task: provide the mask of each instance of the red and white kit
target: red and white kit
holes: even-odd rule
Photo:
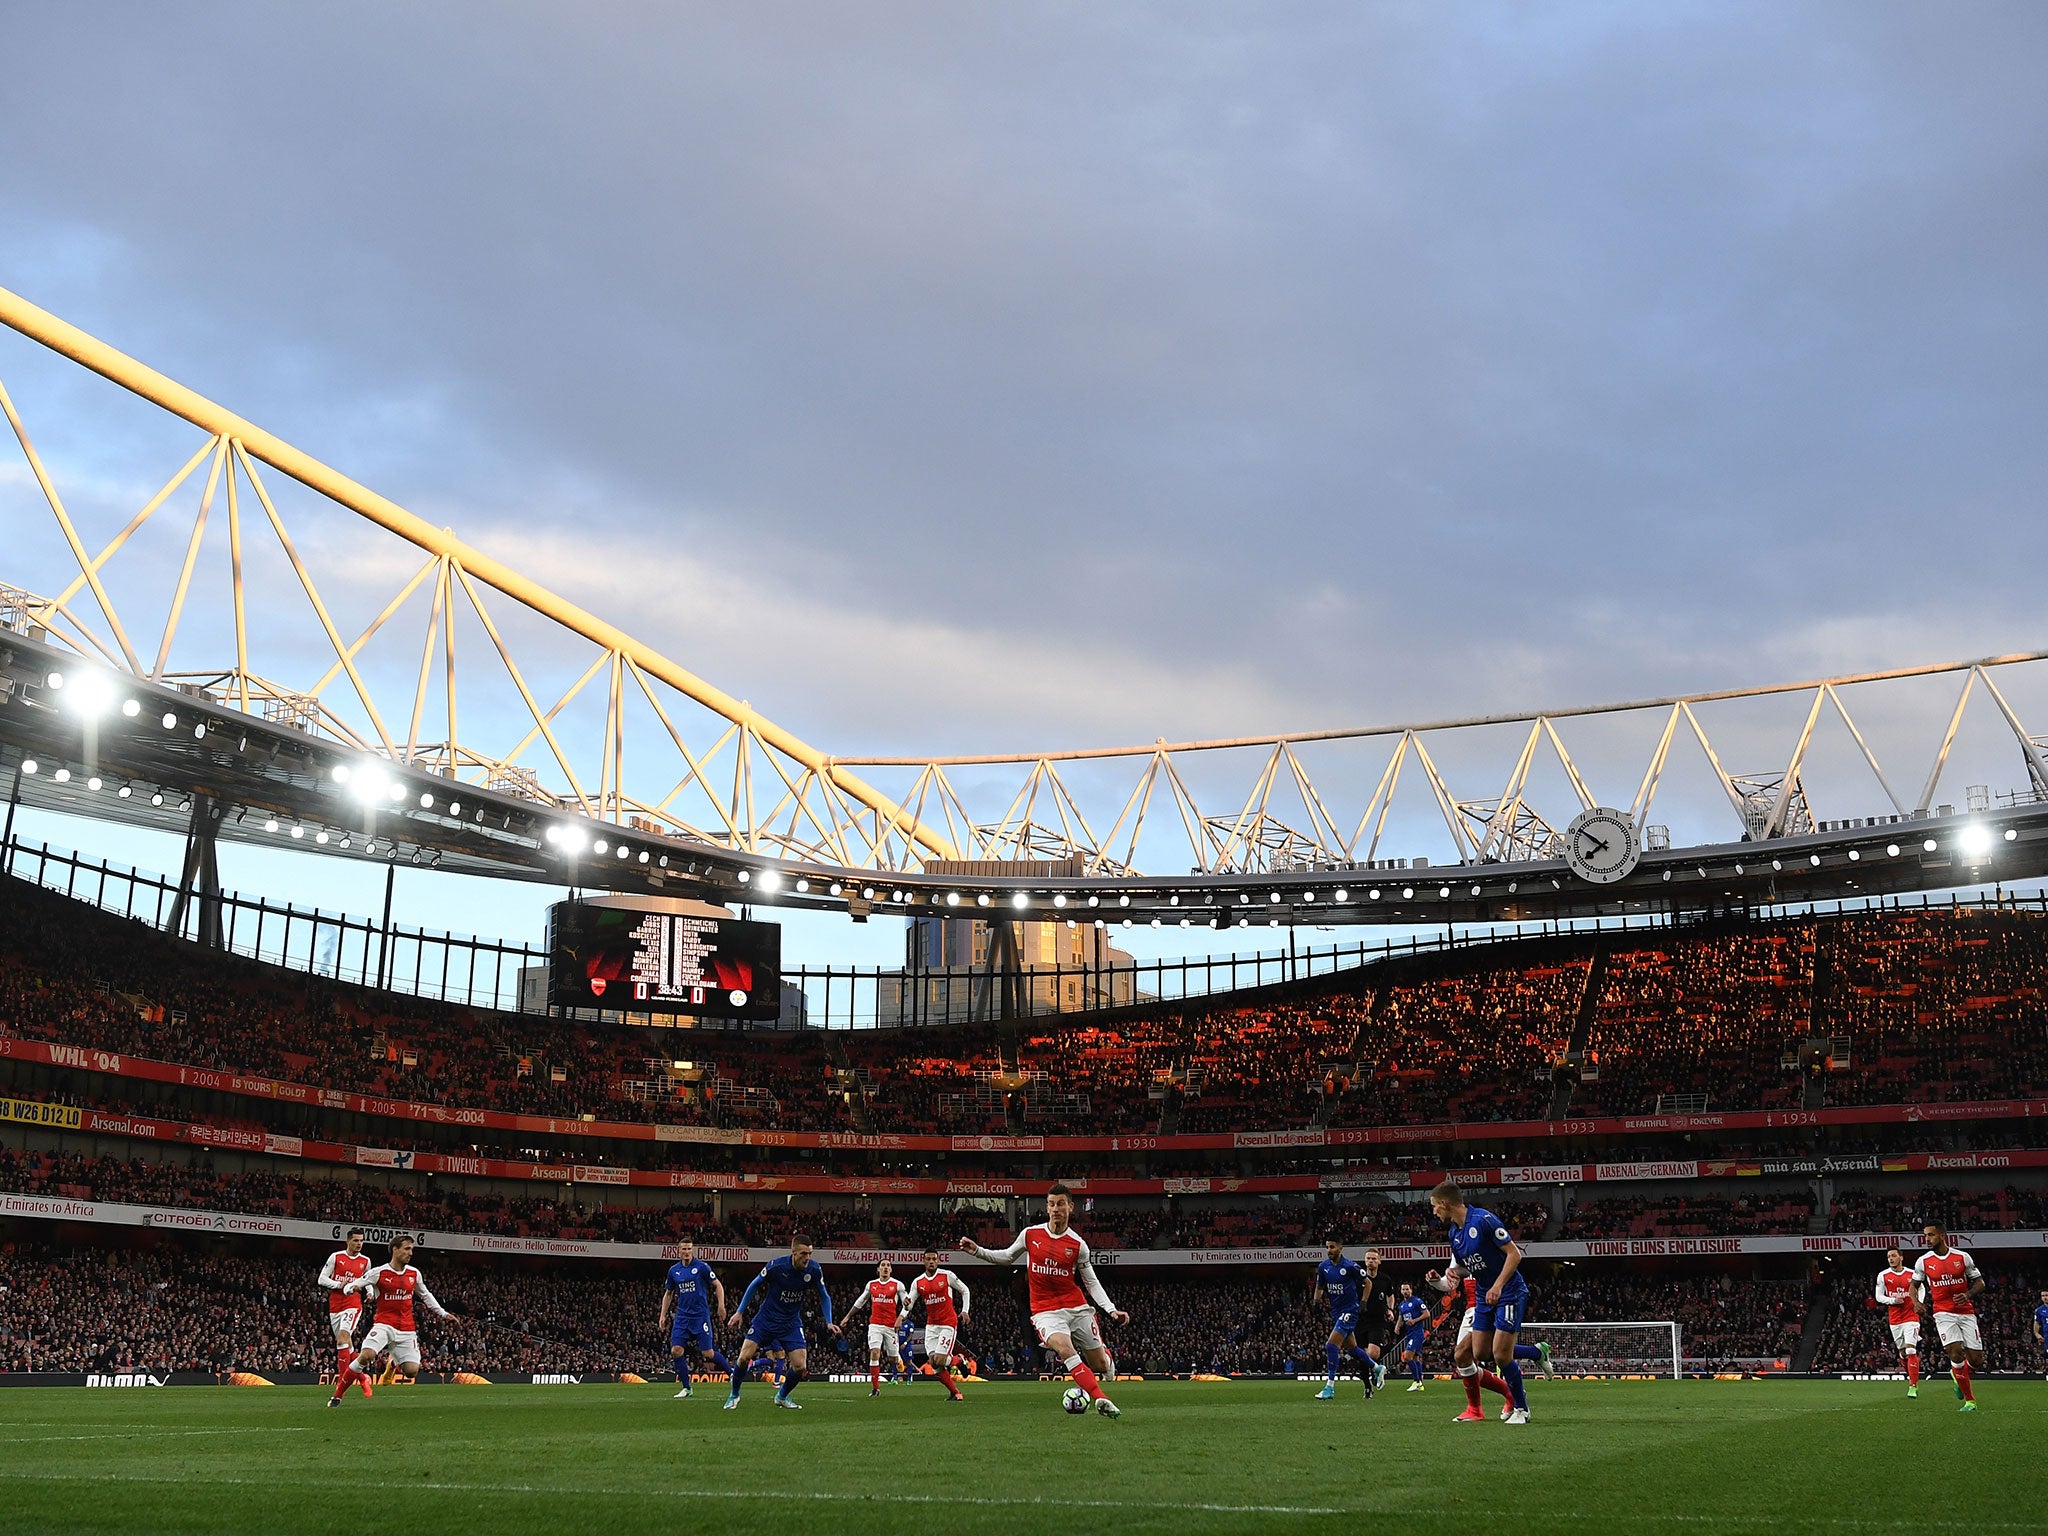
[[[918,1274],[913,1283],[916,1298],[924,1306],[925,1318],[924,1340],[927,1356],[951,1357],[954,1353],[961,1317],[970,1311],[971,1299],[968,1287],[949,1269],[942,1268],[933,1274]]]
[[[414,1307],[416,1299],[439,1317],[449,1316],[426,1285],[417,1268],[408,1264],[400,1271],[387,1263],[351,1284],[351,1288],[376,1301],[371,1328],[362,1341],[362,1348],[379,1354],[389,1350],[394,1363],[420,1363]]]
[[[1473,1330],[1479,1293],[1476,1278],[1467,1274],[1460,1283],[1465,1307],[1455,1342],[1460,1344]]]
[[[1873,1298],[1886,1308],[1889,1326],[1895,1345],[1902,1354],[1917,1352],[1920,1335],[1920,1322],[1914,1295],[1916,1271],[1904,1268],[1894,1269],[1887,1267],[1878,1274]]]
[[[1032,1322],[1042,1341],[1054,1333],[1066,1333],[1079,1350],[1103,1349],[1095,1311],[1114,1313],[1116,1309],[1096,1275],[1089,1246],[1071,1229],[1055,1236],[1044,1223],[1022,1231],[1005,1250],[983,1250],[984,1257],[995,1262],[1012,1262],[1022,1253],[1027,1261]]]
[[[1913,1274],[1927,1296],[1942,1345],[1957,1343],[1972,1351],[1982,1351],[1980,1328],[1968,1287],[1981,1276],[1973,1259],[1960,1248],[1950,1248],[1946,1254],[1923,1253],[1914,1264]]]
[[[349,1293],[347,1287],[367,1274],[371,1262],[368,1255],[359,1253],[352,1255],[345,1250],[337,1250],[325,1261],[317,1283],[329,1292],[328,1300],[330,1328],[338,1338],[343,1335],[354,1337],[360,1317],[361,1303],[358,1297]]]
[[[867,1282],[866,1294],[870,1310],[870,1322],[868,1328],[868,1348],[871,1354],[878,1352],[892,1360],[901,1360],[897,1329],[901,1309],[910,1303],[910,1291],[901,1281],[894,1279],[884,1280],[877,1278]]]

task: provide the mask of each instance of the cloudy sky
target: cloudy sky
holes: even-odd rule
[[[25,5],[9,15],[0,140],[0,282],[162,368],[610,616],[832,751],[985,751],[1314,727],[1623,698],[2038,646],[2048,403],[2048,11],[2035,4],[639,5],[520,6]],[[73,472],[139,486],[177,461],[124,462],[90,430],[93,406],[7,337],[0,372]],[[0,516],[27,529],[20,477],[0,482]]]

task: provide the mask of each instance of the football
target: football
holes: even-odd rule
[[[1076,1415],[1085,1414],[1089,1407],[1089,1396],[1078,1386],[1069,1386],[1064,1392],[1061,1399],[1061,1406],[1065,1412]]]

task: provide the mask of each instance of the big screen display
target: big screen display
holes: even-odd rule
[[[780,1009],[780,926],[731,918],[648,911],[571,902],[557,905],[550,912],[550,994],[556,1006],[776,1020]]]

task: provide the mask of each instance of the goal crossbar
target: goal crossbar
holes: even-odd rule
[[[1674,1380],[1683,1378],[1682,1330],[1679,1322],[1667,1320],[1574,1321],[1570,1322],[1530,1321],[1524,1324],[1523,1334],[1556,1332],[1589,1333],[1625,1330],[1652,1330],[1664,1335],[1668,1341],[1668,1350],[1661,1343],[1654,1356],[1647,1354],[1637,1357],[1647,1365],[1654,1359],[1660,1370],[1667,1369]]]

